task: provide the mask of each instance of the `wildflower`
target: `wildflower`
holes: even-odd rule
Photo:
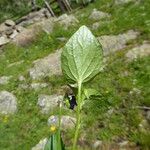
[[[55,132],[56,130],[56,126],[51,126],[50,128],[50,132]]]

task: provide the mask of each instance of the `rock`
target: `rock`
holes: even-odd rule
[[[37,105],[41,108],[41,112],[45,114],[49,113],[49,112],[54,110],[54,109],[58,107],[58,102],[59,100],[63,100],[63,96],[59,95],[54,95],[56,94],[52,95],[40,95],[39,94],[38,101]]]
[[[44,150],[44,148],[48,140],[47,138],[41,140],[40,141],[36,146],[31,149],[32,150]]]
[[[10,26],[15,26],[15,22],[12,20],[6,20],[5,23],[5,25]]]
[[[6,30],[5,29],[5,33],[7,36],[8,38],[12,33],[13,35],[13,30],[14,29],[10,28]]]
[[[12,114],[16,112],[17,110],[17,100],[15,96],[11,93],[6,91],[1,91],[0,94],[0,113],[3,114]]]
[[[126,4],[130,2],[135,2],[135,0],[115,0],[115,4],[118,5],[122,4]]]
[[[142,45],[135,47],[127,52],[126,55],[127,60],[130,61],[138,59],[136,58],[146,57],[144,56],[149,56],[150,54],[150,44],[148,43],[143,43]]]
[[[48,17],[48,10],[45,8],[40,9],[39,11],[35,11],[28,14],[28,15],[21,18],[18,24],[22,26],[25,26],[30,25],[34,23],[39,22],[47,18],[45,17]]]
[[[98,140],[96,140],[93,145],[93,148],[96,149],[101,149],[102,147],[102,141]]]
[[[135,95],[140,95],[141,94],[141,90],[137,88],[133,88],[129,93],[130,95],[137,94]]]
[[[99,22],[95,22],[92,26],[93,31],[94,30],[96,30],[100,27],[100,23]]]
[[[89,19],[91,19],[97,21],[101,19],[110,17],[110,14],[100,11],[96,10],[98,9],[93,9],[93,10],[90,16],[89,15]]]
[[[26,46],[30,44],[35,40],[37,36],[40,32],[41,30],[36,26],[31,26],[30,28],[23,30],[20,34],[16,35],[14,39],[13,38],[13,43],[14,43],[19,46]]]
[[[20,75],[22,76],[19,76],[18,80],[19,78],[19,81],[25,81],[26,80],[24,76]]]
[[[0,46],[7,44],[10,40],[5,36],[1,36],[3,37],[0,37]]]
[[[13,77],[11,76],[4,76],[0,77],[0,85],[4,85],[9,83],[9,80]]]
[[[149,128],[149,125],[147,120],[145,119],[143,119],[139,125],[139,130],[144,133],[146,133]]]
[[[102,45],[104,51],[104,55],[108,55],[109,54],[117,51],[122,49],[126,47],[127,41],[128,43],[131,39],[132,40],[136,39],[139,34],[139,33],[132,30],[130,30],[125,33],[117,35],[105,35],[97,38]]]
[[[54,53],[50,54],[47,56],[41,59],[39,59],[33,62],[34,66],[29,71],[30,77],[33,79],[38,79],[42,77],[56,75],[60,75],[62,74],[61,67],[60,57],[61,55],[61,50],[58,50]]]
[[[119,147],[122,148],[128,146],[129,142],[130,141],[121,141],[123,142],[118,143]]]
[[[0,34],[1,34],[8,30],[9,29],[11,28],[7,26],[6,27],[5,23],[1,23],[3,24],[0,24]]]
[[[31,86],[32,89],[36,90],[47,87],[49,85],[46,83],[32,83]]]
[[[25,30],[25,28],[19,25],[15,26],[16,31],[20,33],[21,32]]]
[[[60,16],[61,17],[56,18],[54,22],[56,22],[60,25],[65,29],[68,29],[68,27],[76,25],[78,22],[79,24],[79,22],[75,16],[71,15],[64,14]]]
[[[70,129],[75,127],[76,119],[72,117],[68,116],[61,116],[61,128],[64,129],[68,129],[69,128]],[[58,119],[59,121],[58,116],[53,116],[53,115],[49,117],[48,122],[48,126],[54,125],[58,126]]]
[[[45,19],[41,21],[36,23],[36,24],[33,25],[36,26],[40,27],[42,31],[47,32],[45,33],[49,34],[53,32],[54,22],[52,18],[48,18],[50,19]]]
[[[10,36],[9,37],[9,38],[14,39],[18,34],[17,30],[14,30]]]

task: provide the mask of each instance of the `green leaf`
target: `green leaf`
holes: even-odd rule
[[[100,96],[101,95],[97,90],[90,88],[86,88],[88,89],[84,89],[84,94],[87,99],[88,99],[92,96]]]
[[[62,66],[62,70],[66,78],[71,81],[75,83],[75,82],[80,83],[86,82],[93,78],[95,75],[99,73],[102,65],[102,48],[99,42],[98,41],[91,32],[86,26],[83,26],[79,28],[79,29],[69,40],[64,47],[63,50],[61,57]]]
[[[46,144],[44,148],[44,150],[65,150],[65,146],[63,142],[60,133],[59,135],[59,131],[57,131],[57,132],[51,135]]]

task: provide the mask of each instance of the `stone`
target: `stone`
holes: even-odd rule
[[[77,24],[78,23],[80,22],[78,20],[75,16],[71,15],[64,14],[54,20],[54,22],[58,23],[60,25],[65,29],[67,30],[70,26],[73,26]]]
[[[61,52],[63,50],[58,50],[54,53],[50,54],[47,56],[41,59],[39,59],[33,62],[33,69],[32,67],[29,71],[29,74],[32,79],[37,79],[47,76],[57,75],[61,75],[62,73],[61,68],[61,64],[60,60]]]
[[[76,119],[76,118],[68,116],[61,116],[61,128],[65,130],[68,129],[74,128],[75,127]],[[48,122],[48,126],[52,126],[53,125],[58,126],[58,122],[59,120],[58,116],[53,116],[53,115],[49,117]]]
[[[103,50],[105,56],[109,54],[113,53],[117,51],[125,48],[127,43],[132,40],[136,39],[138,36],[139,34],[140,33],[132,30],[127,31],[126,33],[115,35],[104,35],[100,37],[97,38],[101,44],[103,48],[104,52]]]
[[[117,5],[126,4],[130,2],[135,2],[135,0],[115,0],[115,4]]]
[[[127,52],[125,56],[126,56],[127,60],[128,61],[132,61],[138,59],[136,58],[141,58],[147,56],[149,56],[150,54],[150,44],[145,42],[146,43],[141,44],[143,45],[137,46]]]
[[[5,36],[1,36],[0,39],[0,46],[7,44],[10,40]]]
[[[18,34],[17,30],[14,30],[10,36],[9,37],[9,38],[14,39]]]
[[[47,95],[41,94],[43,95],[39,95],[38,98],[38,103],[37,104],[40,108],[42,113],[45,114],[49,113],[49,112],[54,110],[54,109],[58,107],[58,101],[63,100],[63,96],[54,94],[55,95]]]
[[[47,32],[45,33],[49,34],[53,32],[54,23],[52,18],[48,18],[50,19],[45,19],[41,21],[34,24],[35,27],[35,25],[39,27],[40,27],[42,31]]]
[[[15,96],[11,93],[7,91],[1,91],[0,94],[0,113],[3,114],[14,114],[17,110],[17,100]]]
[[[45,138],[41,140],[40,140],[38,144],[34,147],[30,150],[44,150],[44,148],[48,140],[49,139]]]
[[[100,27],[100,23],[99,22],[95,22],[92,26],[92,30],[96,30]]]
[[[3,24],[0,24],[0,34],[5,33],[6,30],[10,29],[10,27],[6,26],[5,23],[1,23]]]
[[[93,148],[96,149],[101,149],[102,147],[102,143],[104,143],[100,140],[96,140],[93,145]]]
[[[32,89],[37,90],[47,87],[49,85],[46,83],[32,83],[31,86]]]
[[[16,26],[15,27],[16,31],[20,33],[21,32],[24,30],[25,30],[25,28],[19,25],[18,25]]]
[[[130,141],[121,141],[123,142],[118,143],[119,147],[122,148],[128,146],[129,142]]]
[[[26,80],[24,76],[20,75],[18,79],[20,80],[18,81],[25,81]]]
[[[15,26],[15,22],[12,20],[6,20],[5,23],[5,25],[10,26]]]
[[[4,76],[0,77],[0,85],[5,85],[9,83],[9,80],[13,77],[11,76]]]
[[[43,8],[37,11],[30,12],[27,16],[23,16],[20,20],[18,24],[21,26],[27,26],[33,24],[37,22],[39,22],[47,18],[48,17],[49,17],[48,13],[49,13],[47,9],[45,8]]]
[[[147,133],[147,131],[149,128],[149,124],[147,120],[145,119],[143,119],[139,125],[139,130],[144,133]]]
[[[19,46],[26,46],[30,44],[35,40],[37,36],[40,32],[41,30],[36,26],[30,26],[30,28],[23,30],[20,34],[16,35],[14,39],[12,40],[14,44],[18,45]]]
[[[93,10],[90,16],[89,15],[89,19],[97,21],[101,19],[108,18],[111,16],[110,14],[100,11],[96,9],[93,9]]]

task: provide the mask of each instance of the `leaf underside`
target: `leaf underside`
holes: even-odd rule
[[[99,42],[98,41],[91,32],[86,26],[83,26],[79,28],[79,29],[69,40],[64,47],[63,50],[61,57],[62,66],[62,70],[66,78],[70,81],[80,83],[86,82],[93,78],[96,74],[98,74],[101,68],[102,64],[102,48]]]

